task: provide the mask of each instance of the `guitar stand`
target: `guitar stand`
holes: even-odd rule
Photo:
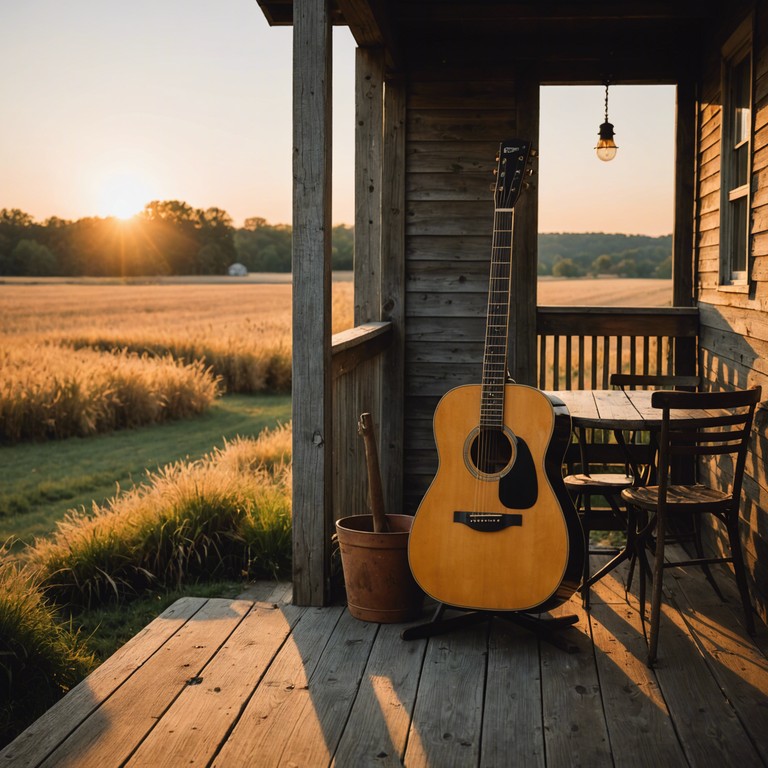
[[[467,611],[455,616],[443,618],[444,611],[450,607],[443,603],[439,603],[431,621],[405,628],[401,633],[401,639],[406,640],[420,639],[443,634],[469,626],[490,621],[495,617],[516,625],[533,633],[541,640],[547,642],[568,653],[578,652],[578,647],[559,633],[576,623],[579,619],[575,614],[551,618],[543,618],[528,613],[513,611],[500,612],[479,610]]]

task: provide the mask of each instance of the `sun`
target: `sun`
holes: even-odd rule
[[[115,173],[104,178],[99,188],[99,215],[124,219],[129,219],[139,213],[152,198],[150,187],[146,180],[132,173]]]

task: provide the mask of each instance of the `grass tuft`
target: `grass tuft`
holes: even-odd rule
[[[290,565],[290,426],[262,433],[256,440],[239,439],[195,462],[178,462],[148,476],[144,484],[118,494],[104,505],[94,505],[91,511],[71,511],[50,538],[38,539],[24,554],[47,594],[57,603],[86,607],[114,601],[127,601],[149,589],[169,589],[198,580],[250,577],[284,574]]]
[[[0,714],[0,745],[14,737],[29,722],[40,715],[85,676],[94,667],[95,659],[78,633],[59,619],[57,610],[45,599],[32,572],[6,557],[5,549],[0,547],[0,689],[4,692]]]

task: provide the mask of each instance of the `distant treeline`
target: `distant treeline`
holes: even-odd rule
[[[234,228],[230,215],[218,208],[196,209],[181,201],[153,201],[140,214],[129,220],[92,217],[71,221],[53,217],[40,224],[28,214],[17,209],[0,209],[0,276],[140,276],[225,274],[231,263],[240,262],[250,271],[291,272],[291,227],[287,225],[270,225],[261,217],[248,218],[242,228]],[[340,224],[333,228],[333,268],[343,270],[352,268],[353,250],[353,229]]]
[[[54,217],[39,224],[28,214],[16,209],[0,209],[0,276],[115,276],[224,274],[232,263],[239,262],[252,272],[291,272],[291,226],[282,224],[270,225],[261,217],[247,218],[242,228],[234,228],[230,215],[218,208],[196,209],[181,201],[153,201],[132,220],[93,217],[70,221]],[[653,237],[639,235],[554,233],[539,235],[539,274],[566,277],[609,274],[625,277],[671,278],[671,236]],[[332,232],[332,267],[339,270],[353,269],[354,230],[346,225],[336,225]]]
[[[671,278],[671,266],[672,240],[671,235],[656,237],[637,235],[591,233],[553,233],[538,235],[538,274],[565,277],[612,274],[622,277]]]

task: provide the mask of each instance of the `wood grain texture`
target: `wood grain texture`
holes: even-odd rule
[[[171,637],[152,655],[68,737],[42,764],[46,766],[69,766],[101,768],[105,765],[118,765],[129,758],[139,741],[153,730],[159,720],[187,685],[196,685],[203,669],[244,618],[251,606],[248,601],[233,601],[221,599],[210,599]]]
[[[297,0],[294,4],[293,144],[294,148],[293,235],[292,405],[293,435],[292,458],[297,470],[292,484],[294,600],[301,605],[324,605],[328,598],[328,580],[332,523],[332,465],[333,433],[331,391],[331,32],[328,3],[324,0]]]

